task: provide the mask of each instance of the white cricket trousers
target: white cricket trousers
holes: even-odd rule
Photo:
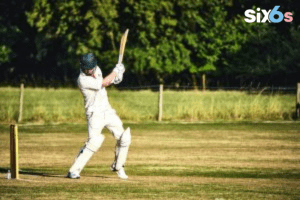
[[[87,114],[88,134],[88,138],[89,140],[96,136],[98,136],[102,131],[104,127],[108,128],[108,129],[113,135],[116,140],[119,140],[122,135],[124,131],[123,124],[119,117],[114,109],[110,109],[107,111],[99,113],[95,112],[88,114]]]
[[[104,140],[104,136],[101,133],[104,127],[108,128],[113,135],[116,140],[119,141],[124,131],[123,125],[115,110],[111,109],[110,110],[103,112],[98,113],[96,112],[88,114],[87,113],[88,131],[88,140],[85,145],[80,151],[69,171],[70,172],[74,173],[79,175],[88,161],[89,161],[92,156],[101,146]],[[125,156],[121,156],[121,160],[122,162],[118,165],[123,165],[125,162],[128,150],[128,147],[123,147],[125,150]],[[119,148],[117,146],[115,154],[115,163],[120,152]]]

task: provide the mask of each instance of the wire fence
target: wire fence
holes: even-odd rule
[[[289,94],[296,94],[297,90],[297,87],[276,87],[273,86],[269,87],[206,87],[205,90],[208,91],[242,91],[251,93],[255,94],[272,94],[276,93]],[[203,91],[203,87],[201,86],[197,86],[197,87],[189,85],[187,86],[166,85],[165,85],[163,86],[164,90],[179,91],[189,91],[196,90]],[[135,91],[144,90],[159,91],[159,89],[160,85],[147,85],[143,86],[135,86],[117,87],[118,90],[137,90]]]
[[[255,87],[257,88],[251,87],[207,87],[206,86],[205,91],[234,91],[247,92],[250,94],[291,94],[296,95],[297,99],[296,100],[296,112],[297,118],[300,118],[300,83],[298,83],[296,87]],[[133,87],[117,87],[118,90],[133,90],[137,91],[142,90],[146,90],[159,91],[159,106],[158,117],[158,121],[161,121],[162,117],[163,103],[163,91],[165,90],[178,91],[190,91],[195,90],[200,91],[204,91],[202,87],[203,86],[194,87],[196,86],[190,86],[168,85],[164,85],[160,84],[160,85],[135,86]],[[22,122],[23,107],[24,89],[24,85],[23,82],[20,86],[20,94],[19,113],[18,122]]]

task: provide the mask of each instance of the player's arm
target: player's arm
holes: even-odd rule
[[[112,73],[111,73],[107,76],[104,78],[102,85],[102,87],[106,87],[112,84],[112,83],[117,84],[118,84],[122,81],[123,77],[123,73],[125,72],[125,68],[123,64],[117,64],[115,68],[114,68]]]
[[[101,89],[103,80],[99,78],[98,79],[94,78],[91,76],[86,76],[88,77],[83,77],[79,78],[78,83],[79,87],[83,88],[84,89],[88,89],[97,90]]]
[[[110,86],[113,82],[115,78],[117,75],[117,73],[113,71],[112,73],[111,73],[103,79],[102,86],[102,87],[106,87]]]

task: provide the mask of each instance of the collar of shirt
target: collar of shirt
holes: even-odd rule
[[[102,73],[99,66],[96,66],[95,69],[94,73],[96,77],[96,78],[102,75]],[[87,75],[86,75],[80,68],[80,75],[83,76],[89,76]]]

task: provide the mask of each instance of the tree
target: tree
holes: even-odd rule
[[[298,44],[299,18],[297,17],[299,9],[295,1],[289,0],[283,2],[266,0],[258,1],[232,0],[228,1],[220,0],[117,0],[73,0],[69,1],[51,0],[22,1],[14,0],[2,0],[0,8],[0,56],[1,80],[10,80],[9,76],[19,79],[23,77],[29,81],[39,84],[51,84],[55,81],[61,82],[65,85],[70,83],[77,77],[79,67],[78,56],[92,51],[99,59],[100,66],[104,74],[109,73],[117,61],[120,37],[128,27],[130,30],[124,58],[127,74],[122,84],[156,84],[162,82],[169,83],[191,83],[196,86],[199,78],[209,74],[208,79],[214,77],[219,80],[224,77],[233,82],[237,76],[241,77],[245,74],[261,78],[266,77],[276,77],[285,72],[287,77],[296,77],[293,73],[298,72]],[[294,11],[294,19],[292,23],[267,24],[244,23],[244,10],[258,7],[269,10],[276,4],[280,5],[281,12]]]
[[[128,27],[130,30],[128,48],[125,59],[126,61],[127,57],[131,67],[130,69],[132,73],[136,73],[141,78],[147,74],[153,74],[158,82],[163,82],[166,77],[174,73],[179,73],[190,65],[189,52],[181,42],[182,40],[182,35],[178,34],[176,31],[178,20],[175,15],[173,1],[165,1],[156,0],[152,1],[146,0],[137,1],[126,0],[120,1],[119,8],[119,18],[118,18],[120,29],[124,29]]]
[[[216,0],[212,1],[178,1],[178,15],[180,19],[178,32],[182,33],[183,37],[183,43],[187,49],[191,52],[190,57],[192,65],[191,64],[189,70],[194,80],[196,80],[195,75],[202,73],[205,81],[205,74],[208,72],[219,71],[221,67],[225,67],[228,62],[224,56],[224,52],[229,51],[238,51],[250,32],[249,33],[249,28],[243,25],[243,19],[239,16],[230,16],[229,9],[233,6],[232,1],[223,1]],[[194,81],[194,85],[197,85],[196,81]]]
[[[299,23],[296,18],[297,11],[293,15],[295,22],[289,23],[283,22],[276,24],[267,23],[263,24],[255,23],[250,24],[244,23],[233,27],[239,27],[244,26],[243,30],[247,30],[247,38],[242,42],[237,51],[226,51],[223,58],[227,58],[226,69],[224,71],[227,75],[232,74],[241,79],[241,84],[245,81],[249,84],[255,81],[267,85],[290,85],[294,84],[296,77],[291,74],[299,74],[299,70],[297,53],[299,53],[299,35],[297,32]],[[294,1],[287,1],[276,4],[276,2],[266,0],[261,2],[249,1],[235,1],[234,12],[237,15],[243,15],[243,12],[247,9],[255,9],[259,7],[266,10],[273,9],[274,5],[280,5],[280,12],[295,11],[299,10]],[[239,35],[236,32],[234,36]]]
[[[133,73],[137,73],[141,76],[153,72],[156,76],[158,81],[161,82],[168,76],[188,70],[194,81],[197,74],[217,70],[216,62],[221,58],[223,49],[235,48],[239,41],[234,38],[229,39],[231,34],[237,30],[233,25],[237,19],[241,22],[242,18],[234,19],[228,19],[226,7],[231,5],[230,2],[216,1],[191,0],[171,1],[155,1],[143,0],[139,1],[125,0],[120,2],[118,10],[119,12],[119,23],[123,27],[131,27],[130,37],[135,39],[130,45],[128,53],[130,62],[133,66],[131,69]],[[197,85],[196,80],[193,85]]]
[[[117,24],[113,21],[117,16],[117,12],[115,9],[116,1],[110,0],[103,1],[95,0],[86,1],[82,0],[63,1],[57,0],[52,1],[42,0],[38,0],[34,2],[33,9],[29,12],[27,12],[28,21],[32,27],[36,28],[39,34],[36,41],[38,52],[38,60],[49,61],[51,72],[58,75],[62,74],[66,78],[79,69],[78,58],[81,55],[92,51],[100,60],[103,55],[102,52],[113,49],[111,45],[115,39],[110,37],[117,31]]]
[[[34,41],[35,33],[33,29],[26,23],[26,19],[25,12],[30,9],[32,5],[32,1],[4,0],[0,2],[0,71],[1,69],[0,79],[6,82],[18,82],[21,78],[27,76],[31,69],[35,68],[35,60],[31,58],[35,55]]]

